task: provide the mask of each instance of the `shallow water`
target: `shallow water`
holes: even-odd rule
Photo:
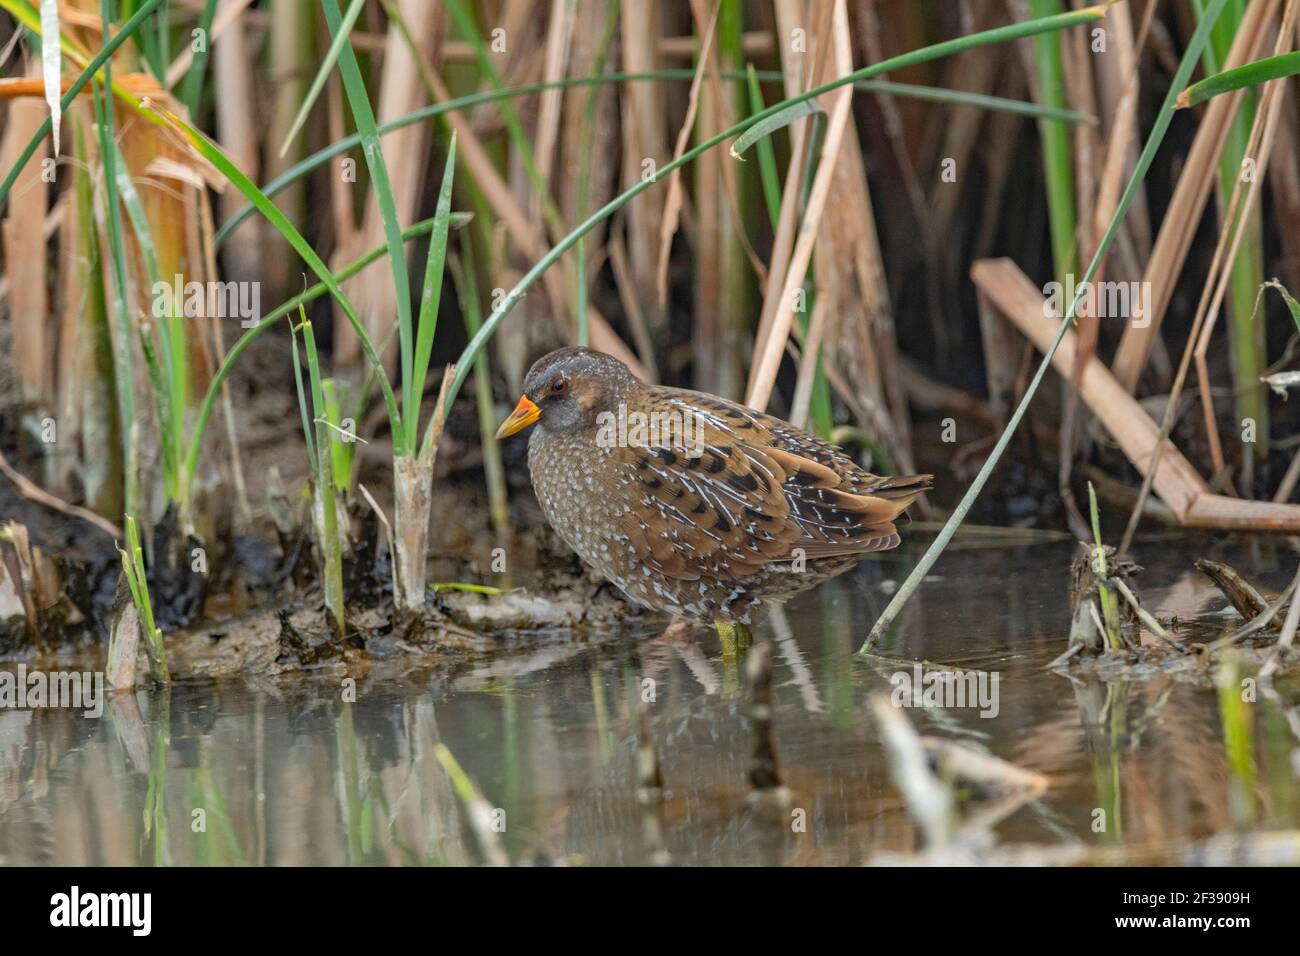
[[[752,733],[740,669],[724,660],[714,633],[666,644],[653,633],[548,637],[529,648],[446,668],[357,676],[353,703],[341,670],[174,688],[114,701],[97,720],[66,710],[0,710],[0,864],[461,864],[481,862],[479,844],[435,748],[443,743],[497,810],[503,848],[513,862],[749,864],[850,864],[919,848],[922,839],[893,781],[869,702],[909,663],[853,655],[890,591],[920,553],[915,539],[910,552],[890,554],[791,603],[784,616],[754,629],[773,640],[776,749],[790,804],[775,810],[747,799]],[[1070,544],[956,549],[944,557],[880,654],[985,670],[998,675],[997,716],[981,716],[979,707],[905,710],[920,732],[965,743],[1049,776],[1051,788],[992,825],[998,843],[1121,849],[1135,860],[1160,862],[1212,834],[1296,828],[1300,758],[1294,679],[1248,707],[1252,748],[1234,761],[1227,756],[1215,690],[1167,677],[1131,682],[1072,679],[1042,668],[1066,646]],[[1190,567],[1199,545],[1149,541],[1137,550],[1147,569],[1138,586],[1149,608],[1160,616],[1213,614],[1227,603]],[[652,728],[665,788],[662,801],[648,811],[637,798],[637,716],[632,701],[650,690]],[[1295,559],[1282,543],[1217,543],[1215,554],[1281,590]]]

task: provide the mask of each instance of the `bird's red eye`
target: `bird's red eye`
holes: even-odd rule
[[[554,380],[551,387],[552,394],[563,394],[568,388],[568,380],[562,377]]]

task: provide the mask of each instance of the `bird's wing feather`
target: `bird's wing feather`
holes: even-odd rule
[[[650,390],[654,409],[683,416],[666,420],[680,424],[653,435],[656,444],[610,448],[609,493],[621,496],[629,506],[620,523],[636,556],[654,570],[673,578],[692,581],[704,576],[741,581],[770,562],[786,562],[798,557],[817,558],[882,550],[897,544],[894,521],[928,484],[928,476],[882,479],[864,472],[830,445],[795,432],[788,424],[712,396],[667,388]]]

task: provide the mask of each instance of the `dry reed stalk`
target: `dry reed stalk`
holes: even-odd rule
[[[394,511],[395,543],[393,583],[395,604],[402,611],[418,611],[426,603],[427,542],[430,514],[433,470],[438,447],[445,422],[445,395],[455,373],[455,366],[446,366],[430,426],[431,440],[425,443],[421,453],[394,457]]]
[[[638,285],[629,264],[622,234],[615,230],[611,236],[608,245],[610,262],[619,298],[632,333],[638,355],[646,371],[648,382],[655,383],[659,381],[659,376],[650,324],[646,317],[641,300],[638,296]]]
[[[1105,105],[1112,122],[1103,148],[1092,128],[1076,129],[1076,156],[1080,261],[1091,261],[1113,217],[1124,185],[1131,177],[1132,163],[1136,158],[1138,79],[1137,63],[1132,54],[1130,30],[1127,56],[1122,42],[1115,58],[1088,57],[1086,50],[1087,34],[1078,31],[1072,48],[1075,61],[1066,81],[1074,109],[1091,114],[1099,112],[1099,105],[1092,93],[1091,83],[1080,83],[1076,76],[1086,71],[1090,77],[1092,64],[1104,59],[1110,65],[1103,71],[1113,79],[1110,85],[1117,99]],[[1083,368],[1095,354],[1100,333],[1100,316],[1081,304],[1079,316],[1079,344],[1074,367],[1063,397],[1064,412],[1059,438],[1058,490],[1067,507],[1070,523],[1076,537],[1087,539],[1089,530],[1073,498],[1071,480],[1076,447],[1086,424],[1086,415],[1080,416],[1078,385]],[[1109,257],[1098,266],[1093,282],[1101,282],[1111,267]],[[1096,164],[1094,155],[1101,150],[1104,156],[1099,177],[1090,172]],[[1130,213],[1125,222],[1132,222],[1135,217]],[[1113,81],[1117,73],[1124,83]],[[1085,205],[1091,199],[1091,212]]]
[[[693,165],[693,207],[697,215],[691,245],[693,263],[694,319],[692,326],[692,384],[698,389],[732,398],[738,395],[741,355],[735,320],[745,321],[748,311],[743,302],[746,276],[737,273],[736,236],[728,218],[727,199],[732,161],[717,150],[700,155]],[[714,40],[716,23],[722,7],[721,0],[713,3],[712,15],[706,14],[704,0],[691,0],[697,33],[703,28],[711,41],[702,48],[691,93],[698,94],[698,121],[691,115],[696,104],[691,102],[674,157],[679,156],[689,132],[698,141],[732,125],[725,96],[717,79],[720,41]],[[660,308],[666,304],[668,258],[672,235],[665,232],[660,251]],[[672,174],[679,193],[681,169]],[[696,81],[706,81],[696,88]]]
[[[1162,439],[1159,427],[1095,356],[1084,369],[1080,384],[1081,397],[1139,472],[1152,474],[1152,486],[1185,527],[1268,531],[1290,533],[1300,532],[1300,506],[1234,499],[1211,493],[1207,484],[1167,437]],[[1004,259],[976,261],[970,275],[981,293],[1026,335],[1040,351],[1049,348],[1058,327],[1046,308],[1043,296],[1012,261]],[[1066,331],[1052,362],[1059,373],[1066,374],[1073,368],[1076,345],[1074,332]]]
[[[457,110],[445,114],[448,123],[456,130],[459,154],[492,211],[501,221],[512,242],[529,258],[535,260],[545,255],[546,245],[537,225],[527,217],[469,123]],[[618,336],[605,319],[594,307],[588,306],[589,329],[592,347],[617,357],[639,375],[644,374],[644,369],[637,357]],[[562,316],[572,286],[572,264],[566,257],[544,275],[543,281],[555,315]],[[442,78],[431,69],[423,72],[433,86],[437,100],[443,102],[452,98]]]
[[[9,281],[9,312],[11,332],[12,363],[19,381],[23,400],[40,410],[52,410],[55,397],[53,356],[55,352],[48,328],[49,303],[46,282],[47,257],[45,241],[32,235],[32,224],[45,222],[51,192],[42,166],[49,157],[49,144],[47,140],[42,142],[19,175],[10,194],[6,217],[0,225],[3,241],[5,268]],[[23,149],[46,119],[48,109],[42,101],[24,98],[9,104],[3,142],[0,146],[0,168],[11,169]]]
[[[293,0],[272,0],[269,10],[271,18],[268,28],[268,83],[272,87],[269,124],[263,142],[284,144],[307,91],[314,70],[313,57],[317,25],[316,6]],[[271,290],[285,290],[298,287],[298,262],[286,240],[264,222],[261,227],[261,253],[260,274]],[[297,228],[303,228],[306,215],[306,184],[301,178],[274,196],[274,203]],[[268,149],[263,174],[269,180],[279,175],[306,155],[306,138],[296,136],[283,154],[274,149]]]
[[[722,194],[725,159],[719,149],[703,154],[692,164],[694,227],[690,240],[693,264],[692,385],[698,389],[734,399],[739,357],[727,333],[737,315],[737,303],[728,302],[734,269]],[[713,0],[710,13],[703,0],[691,0],[690,5],[697,34],[704,30],[705,42],[701,49],[691,89],[691,97],[673,158],[680,156],[690,135],[696,142],[730,126],[716,83],[719,41],[715,36],[723,0]],[[666,308],[668,260],[673,233],[665,229],[661,236],[658,306]],[[673,232],[681,205],[683,170],[673,171],[668,203],[674,217]]]
[[[667,272],[672,239],[678,228],[683,199],[681,169],[676,169],[670,174],[659,233],[659,241],[656,280],[657,305],[660,310],[666,310],[668,291]],[[704,34],[695,73],[690,86],[685,117],[679,130],[671,159],[676,161],[684,153],[696,120],[702,84],[714,39],[721,0],[716,0]],[[710,317],[697,315],[696,322],[711,321]]]
[[[1150,287],[1151,314],[1145,327],[1126,326],[1112,364],[1116,377],[1130,393],[1134,393],[1160,328],[1211,189],[1217,179],[1218,162],[1241,98],[1239,93],[1215,98],[1207,106],[1157,235],[1143,279]],[[1266,23],[1272,19],[1281,0],[1258,0],[1248,7],[1224,68],[1234,68],[1254,58],[1258,45],[1264,41]]]
[[[641,178],[643,160],[650,159],[656,162],[667,155],[666,110],[663,83],[633,83],[622,89],[622,182],[625,188]],[[649,329],[656,332],[663,328],[666,314],[659,306],[655,292],[658,245],[658,223],[663,220],[666,196],[662,190],[648,190],[626,207],[627,256],[635,297],[640,303]],[[638,3],[624,3],[620,9],[623,68],[628,72],[651,72],[661,67],[661,41],[657,43],[662,13],[658,0],[644,0]],[[644,362],[649,353],[639,342],[638,349]]]
[[[951,159],[956,170],[970,169],[974,150],[988,114],[985,110],[940,105],[932,113],[935,129],[941,131],[935,150],[923,152],[922,169],[934,169],[945,159]],[[942,263],[942,273],[946,277],[957,271],[958,247],[944,238],[953,235],[953,227],[965,191],[935,175],[926,204],[926,219],[931,225],[928,235],[934,244],[926,252],[931,262]],[[1005,53],[995,46],[983,49],[963,52],[942,63],[945,87],[983,94],[994,94],[1002,69]],[[972,32],[991,28],[990,13],[996,8],[1000,14],[1001,4],[990,1],[982,4],[978,14],[972,14],[962,29]]]
[[[834,169],[831,188],[836,200],[825,208],[820,226],[820,241],[813,252],[818,291],[816,306],[827,297],[830,321],[822,365],[836,368],[853,390],[856,399],[869,416],[863,423],[887,452],[896,468],[909,472],[915,471],[905,390],[900,377],[894,319],[887,276],[875,224],[875,212],[864,160],[851,115]]]
[[[243,16],[253,0],[222,0],[213,19],[207,42],[210,50],[216,55],[217,41],[225,36],[243,32],[239,29],[229,30],[233,26],[237,27],[245,20],[256,20],[264,27],[270,24],[262,15]],[[187,73],[193,61],[194,53],[192,45],[187,43],[166,70],[166,79],[168,88],[174,88]],[[226,88],[219,83],[223,96]],[[217,96],[217,104],[219,109],[221,96]],[[236,42],[235,47],[239,48],[243,42]],[[250,167],[241,166],[246,172]]]
[[[110,688],[120,692],[132,690],[135,686],[140,634],[139,612],[128,598],[115,604],[115,611],[111,624],[111,632],[105,670],[105,678]],[[125,591],[124,577],[119,586],[119,591]]]
[[[254,182],[259,182],[260,147],[255,127],[254,59],[243,21],[237,17],[230,19],[231,27],[218,36],[217,28],[228,9],[244,5],[244,0],[227,1],[219,10],[213,27],[212,56],[215,90],[214,104],[217,138],[223,150]],[[224,249],[226,275],[238,281],[249,281],[260,275],[261,265],[259,226],[251,219],[237,228]],[[220,200],[222,220],[231,217],[243,206],[244,200],[237,190],[224,190]]]
[[[1131,10],[1128,4],[1118,4],[1107,12],[1107,56],[1097,56],[1094,61],[1098,88],[1099,117],[1109,145],[1120,136],[1126,144],[1122,180],[1130,177],[1136,165],[1141,146],[1136,105],[1140,98],[1140,59],[1153,17],[1160,4],[1157,0],[1147,3],[1135,41]],[[1140,264],[1149,260],[1152,242],[1145,185],[1141,185],[1132,201],[1124,225],[1128,246],[1132,247],[1134,271],[1125,270],[1124,277],[1140,278]],[[1105,227],[1104,221],[1098,231],[1094,216],[1094,232],[1100,236]]]
[[[40,635],[44,613],[62,602],[67,606],[63,575],[58,564],[40,548],[32,546],[27,527],[14,521],[8,521],[0,530],[0,620],[21,614],[35,634]]]
[[[660,62],[664,59],[693,60],[699,46],[695,35],[658,36],[658,0],[638,0],[623,5],[624,15],[633,14],[633,23],[640,25],[635,29],[623,28],[625,43],[630,39]],[[741,38],[742,50],[748,57],[760,57],[770,55],[774,48],[773,37],[769,32],[756,30],[743,33]],[[473,46],[465,41],[449,41],[445,47],[443,60],[448,63],[471,62],[477,58]],[[627,72],[643,72],[632,68],[629,63]],[[646,71],[659,68],[649,66]]]
[[[617,155],[619,148],[619,87],[612,84],[602,87],[574,88],[564,92],[561,135],[558,145],[558,182],[556,187],[561,213],[566,222],[580,222],[593,210],[601,207],[613,197],[620,172],[616,164],[602,161],[603,157]],[[566,73],[570,76],[590,76],[602,71],[608,72],[616,55],[617,29],[609,24],[609,5],[587,1],[578,3]],[[607,219],[585,237],[587,288],[599,273],[603,261],[609,257],[608,245],[613,225]],[[576,248],[570,255],[576,275],[578,257]],[[589,129],[587,119],[593,95],[595,100]],[[627,84],[623,89],[654,84]]]
[[[545,55],[542,82],[555,82],[564,78],[570,54],[570,45],[573,37],[576,0],[554,0],[546,34]],[[543,91],[540,95],[534,150],[542,182],[550,184],[556,158],[556,150],[564,91],[558,88]],[[530,197],[529,210],[530,218],[537,220],[541,215],[542,197],[535,194]]]
[[[1116,382],[1094,356],[1086,365],[1080,379],[1080,395],[1137,469],[1145,473],[1159,430],[1136,400],[1115,388]],[[1041,350],[1050,345],[1057,325],[1041,293],[1010,260],[980,260],[972,266],[971,277],[981,294]],[[1182,517],[1197,497],[1208,492],[1208,486],[1167,439],[1166,449],[1155,475],[1155,487],[1161,498]],[[1053,359],[1054,366],[1061,375],[1069,375],[1074,367],[1077,341],[1073,331],[1066,333]]]
[[[1194,350],[1198,343],[1210,306],[1211,283],[1223,263],[1223,256],[1235,218],[1241,196],[1239,180],[1232,195],[1193,322],[1176,376],[1161,427],[1161,435],[1167,436],[1172,429],[1175,411]],[[1128,522],[1120,550],[1126,551],[1136,532],[1144,504],[1150,491],[1151,482],[1149,474],[1144,480]],[[1211,453],[1216,462],[1216,474],[1222,474],[1222,454],[1216,425],[1213,420],[1212,401],[1207,388],[1201,399],[1210,423],[1207,429],[1211,444]],[[1257,142],[1266,111],[1260,110],[1256,115],[1245,154],[1250,155]],[[1221,301],[1228,275],[1225,267],[1215,292],[1215,313]],[[1295,14],[1294,0],[1289,0],[1285,16],[1287,22],[1292,24]],[[1249,213],[1249,204],[1256,194],[1252,180],[1242,222]],[[1243,231],[1238,229],[1233,239],[1232,256],[1234,256]],[[1259,170],[1261,177],[1267,168],[1268,156],[1266,152]],[[1198,363],[1198,376],[1204,363],[1202,355]],[[1282,44],[1288,31],[1279,35],[1278,42]],[[1277,110],[1273,108],[1268,111],[1275,120]],[[1154,465],[1158,463],[1160,445],[1156,452]],[[1276,123],[1270,121],[1269,131],[1276,129]]]
[[[89,510],[69,503],[39,487],[13,468],[4,455],[0,453],[0,472],[13,482],[21,496],[38,504],[59,512],[85,521],[94,525],[115,538],[122,538],[121,529],[112,522]]]
[[[806,428],[816,369],[822,349],[822,341],[825,336],[827,317],[831,310],[832,296],[819,294],[815,300],[807,335],[802,343],[802,354],[799,364],[796,385],[791,402],[789,421],[800,428]]]
[[[767,338],[755,343],[756,360],[746,399],[746,404],[758,409],[766,408],[790,333],[797,294],[802,287],[836,166],[852,100],[852,89],[847,87],[831,94],[830,118],[817,172],[811,188],[798,239],[795,244]],[[852,55],[847,13],[843,0],[835,0],[832,29],[823,34],[834,46],[835,76],[843,76],[852,71]]]
[[[229,378],[222,382],[221,398],[226,437],[231,459],[231,474],[239,512],[247,522],[252,519],[252,511],[248,497],[232,400]],[[214,237],[215,226],[210,199],[205,189],[197,190],[201,217],[202,256],[208,275],[214,278],[218,275]],[[218,361],[224,360],[226,353],[224,331],[215,308],[210,308],[209,312],[213,351]],[[209,370],[208,381],[212,377]]]
[[[1210,341],[1242,240],[1247,234],[1259,193],[1258,186],[1267,172],[1278,123],[1284,80],[1278,79],[1266,84],[1252,126],[1244,155],[1255,159],[1256,173],[1245,186],[1243,201],[1243,177],[1236,177],[1233,191],[1222,218],[1223,225],[1206,283],[1217,277],[1213,297],[1207,305],[1203,294],[1193,328],[1198,328],[1194,357],[1205,425],[1216,474],[1225,467],[1211,391],[1206,358]],[[1290,49],[1300,7],[1295,0],[1288,0],[1274,51],[1275,56]],[[1224,243],[1231,239],[1224,258]],[[1258,389],[1263,387],[1261,383],[1249,383]]]
[[[758,346],[770,336],[795,239],[801,208],[801,192],[807,158],[806,142],[810,120],[801,117],[788,127],[791,146],[789,163],[784,181],[780,213],[773,240],[759,320],[754,339],[754,355],[758,355]],[[786,97],[794,96],[803,89],[803,75],[807,53],[794,50],[793,44],[782,43],[782,68]],[[801,21],[797,0],[776,0],[776,11],[779,35],[789,37]],[[752,363],[746,389],[753,390],[757,366]]]
[[[55,376],[56,398],[53,409],[58,425],[60,447],[50,448],[46,456],[45,483],[55,493],[64,496],[69,494],[82,432],[79,397],[94,383],[95,377],[80,378],[78,368],[81,354],[80,329],[90,306],[87,282],[89,262],[79,255],[84,238],[82,231],[81,210],[76,200],[75,186],[65,191],[58,204],[61,219],[56,274],[58,279],[57,308],[57,345]],[[84,119],[84,103],[76,103],[64,118],[66,128],[75,135]],[[70,170],[74,182],[81,171]]]

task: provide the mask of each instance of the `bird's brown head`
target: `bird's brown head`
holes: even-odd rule
[[[561,434],[586,425],[595,430],[598,416],[602,411],[612,411],[620,401],[625,401],[639,383],[623,363],[604,353],[580,347],[569,347],[553,351],[536,361],[525,378],[522,396],[513,412],[502,424],[497,433],[498,439],[515,434],[537,422],[548,433]]]

